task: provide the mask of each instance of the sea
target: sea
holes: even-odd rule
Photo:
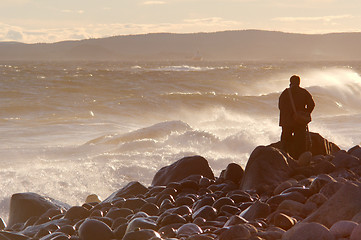
[[[0,215],[6,222],[9,212],[11,194],[22,192],[34,192],[73,205],[82,205],[89,194],[97,194],[102,200],[131,181],[138,181],[149,187],[154,175],[161,168],[187,156],[200,155],[207,159],[216,176],[232,162],[245,166],[252,151],[259,145],[267,145],[280,140],[278,100],[280,94],[289,84],[289,78],[295,74],[301,76],[301,86],[307,89],[313,96],[316,106],[312,115],[313,120],[309,125],[310,131],[319,133],[345,150],[361,143],[361,62],[306,62],[176,61],[117,62],[93,61],[55,62],[47,61],[0,61]]]

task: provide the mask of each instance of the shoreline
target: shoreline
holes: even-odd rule
[[[192,240],[233,239],[311,239],[335,239],[340,238],[354,240],[361,231],[361,188],[361,149],[358,145],[346,151],[338,148],[336,144],[329,142],[318,134],[313,134],[313,148],[296,160],[278,149],[278,143],[267,146],[259,146],[252,153],[244,169],[236,163],[230,163],[217,178],[205,158],[198,156],[186,157],[160,169],[154,176],[151,186],[147,187],[136,181],[131,182],[102,201],[95,195],[90,195],[82,206],[73,206],[33,193],[19,193],[12,195],[9,218],[7,222],[0,218],[0,237],[7,239],[79,239],[88,240],[125,239],[188,239]]]

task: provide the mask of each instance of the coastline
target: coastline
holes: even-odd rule
[[[151,186],[145,186],[137,181],[131,182],[102,201],[95,195],[91,195],[82,206],[73,206],[33,193],[17,193],[12,196],[8,222],[0,221],[0,237],[7,239],[81,239],[85,240],[102,239],[191,239],[195,240],[208,239],[305,239],[335,239],[340,238],[353,240],[358,238],[361,228],[361,204],[358,200],[361,196],[361,149],[358,145],[346,151],[339,149],[336,144],[329,142],[318,134],[313,134],[314,148],[296,160],[277,148],[277,143],[266,146],[259,146],[252,153],[244,170],[236,163],[229,164],[218,177],[215,176],[206,159],[200,156],[186,157],[160,169],[154,176]]]

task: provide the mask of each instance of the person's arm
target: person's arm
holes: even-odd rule
[[[306,98],[307,104],[307,109],[310,113],[314,110],[315,104],[315,103],[311,94],[307,91],[307,100]]]

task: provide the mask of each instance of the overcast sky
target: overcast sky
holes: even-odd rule
[[[288,32],[303,33],[361,32],[361,0],[355,0],[155,0],[151,1],[143,0],[0,0],[0,41],[17,41],[29,43],[42,42],[55,42],[65,40],[73,40],[132,34],[162,32],[182,33],[201,32],[210,32],[226,30],[239,30],[250,29],[273,30]]]

